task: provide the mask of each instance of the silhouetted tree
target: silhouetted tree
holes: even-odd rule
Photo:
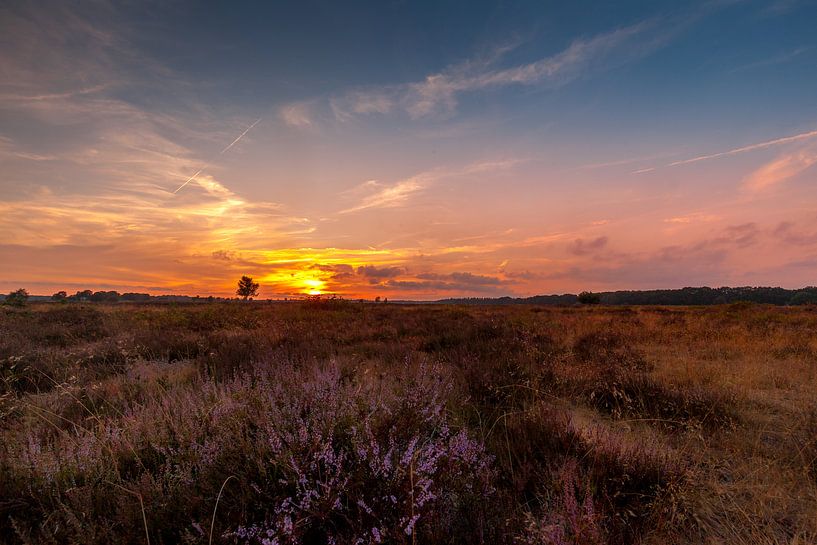
[[[583,304],[599,304],[601,301],[599,295],[588,291],[582,291],[578,296],[578,301]]]
[[[799,290],[790,298],[789,304],[793,305],[812,304],[817,304],[817,289],[813,288],[804,288],[806,289]]]
[[[29,296],[28,291],[22,288],[15,291],[10,292],[5,299],[6,304],[13,306],[25,306]]]
[[[90,290],[86,290],[82,291],[77,291],[75,295],[71,297],[74,298],[80,301],[89,301],[93,294],[94,293]]]
[[[258,295],[259,284],[254,282],[253,281],[252,277],[242,276],[238,283],[238,287],[235,294],[246,300],[250,297],[253,297]]]
[[[120,299],[120,294],[115,291],[98,291],[91,294],[90,300],[96,302],[116,302]]]
[[[55,293],[51,297],[53,301],[62,302],[64,302],[67,298],[67,292],[65,291],[59,291]]]

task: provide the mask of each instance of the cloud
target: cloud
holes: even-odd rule
[[[355,276],[355,268],[349,264],[339,263],[337,264],[315,264],[310,267],[310,269],[319,270],[326,273],[330,273],[329,279],[338,282],[342,281],[345,282],[349,282],[353,280]]]
[[[401,267],[379,267],[372,265],[366,265],[357,267],[357,274],[376,281],[380,281],[381,279],[392,278],[396,277],[402,274],[405,270]]]
[[[522,161],[516,159],[492,161],[481,161],[458,168],[440,168],[427,171],[389,185],[385,185],[375,180],[369,180],[346,192],[347,194],[356,195],[367,193],[357,205],[341,210],[339,214],[346,214],[363,210],[377,208],[391,208],[403,205],[411,196],[421,191],[440,180],[510,168]]]
[[[817,245],[817,232],[813,233],[806,233],[796,230],[793,222],[784,221],[779,224],[772,232],[773,237],[787,244],[797,246],[810,246]]]
[[[313,126],[313,113],[311,104],[304,102],[286,104],[279,109],[279,116],[287,126],[298,128],[307,128]]]
[[[650,23],[642,23],[598,35],[592,38],[576,40],[559,53],[531,63],[504,69],[491,69],[490,65],[478,62],[469,62],[453,66],[442,72],[427,76],[423,81],[407,85],[402,101],[405,108],[412,117],[421,117],[433,113],[441,108],[450,110],[456,106],[458,94],[477,90],[514,85],[543,85],[560,86],[581,76],[587,70],[610,58],[627,44],[635,49],[641,49],[645,45],[634,41],[650,27]]]
[[[667,218],[663,220],[664,223],[675,224],[688,224],[704,222],[711,222],[719,220],[719,216],[711,214],[706,214],[699,212],[695,212],[689,214]]]
[[[503,284],[503,280],[499,278],[485,275],[479,275],[468,272],[454,272],[449,274],[427,273],[417,274],[416,277],[423,280],[432,280],[450,282],[460,285],[479,286],[495,286]]]
[[[461,95],[476,91],[513,86],[537,86],[556,87],[564,85],[593,71],[605,70],[645,55],[665,42],[671,33],[660,29],[656,21],[647,21],[587,38],[575,40],[564,49],[554,54],[529,63],[503,68],[497,66],[503,55],[514,47],[502,47],[487,57],[467,60],[431,74],[419,81],[387,86],[355,89],[329,99],[329,107],[337,120],[346,121],[360,115],[385,114],[400,111],[415,119],[439,113],[450,113],[456,108]],[[298,108],[296,103],[287,107]]]
[[[570,253],[578,256],[582,256],[598,252],[606,247],[608,242],[608,237],[603,236],[587,241],[580,238],[575,239],[570,245],[569,249]]]
[[[726,227],[720,235],[709,241],[707,241],[703,244],[720,245],[729,245],[743,248],[754,245],[758,242],[758,238],[761,232],[756,223],[752,222]]]
[[[341,121],[347,121],[356,115],[379,114],[385,114],[391,112],[395,106],[394,98],[390,96],[388,92],[382,91],[373,90],[369,91],[352,91],[341,97],[334,97],[330,99],[330,106],[335,118]]]
[[[423,189],[428,184],[428,176],[419,175],[419,176],[400,181],[390,186],[384,186],[378,182],[374,181],[368,181],[361,184],[360,189],[375,191],[363,198],[361,202],[357,205],[340,211],[339,214],[346,214],[372,208],[387,208],[399,206],[405,202],[409,196]]]
[[[740,270],[731,265],[738,256],[744,256],[762,242],[765,231],[752,222],[722,228],[706,238],[683,244],[676,244],[634,252],[605,255],[605,259],[591,263],[570,261],[555,263],[547,269],[539,271],[524,271],[520,273],[507,273],[508,276],[537,282],[556,281],[561,285],[573,283],[575,289],[637,289],[670,288],[699,285],[728,285]]]
[[[805,171],[817,162],[817,146],[783,154],[753,172],[744,179],[744,187],[753,191],[760,191],[779,184]]]
[[[226,250],[218,250],[211,253],[213,258],[218,260],[229,261],[235,258],[235,252]]]
[[[804,4],[803,0],[773,0],[760,11],[760,15],[769,17],[785,15],[795,10],[800,6]]]
[[[808,46],[804,47],[800,47],[785,53],[772,57],[746,64],[736,67],[729,71],[729,73],[734,73],[763,67],[776,65],[788,62],[805,52],[809,51],[814,47]]]
[[[309,220],[285,213],[278,203],[247,198],[226,186],[213,168],[204,169],[177,198],[170,194],[204,163],[196,149],[211,147],[224,153],[237,144],[259,123],[216,114],[197,100],[196,86],[132,45],[141,41],[129,26],[121,23],[116,6],[97,2],[91,11],[83,6],[67,7],[55,2],[47,10],[17,3],[0,16],[0,31],[8,40],[8,47],[0,59],[0,111],[13,111],[26,127],[0,140],[0,155],[5,173],[0,182],[0,231],[20,260],[19,273],[34,275],[41,256],[73,253],[73,259],[61,259],[42,270],[64,278],[73,276],[102,284],[103,278],[125,285],[135,282],[175,285],[180,274],[210,287],[242,268],[268,272],[276,266],[257,259],[264,248],[298,246],[315,228]],[[96,252],[82,250],[89,247],[106,248]],[[32,138],[45,133],[49,138]]]
[[[501,291],[509,282],[498,278],[463,272],[457,272],[448,274],[439,274],[431,273],[417,274],[416,279],[406,280],[389,280],[382,286],[394,290],[431,293],[442,291],[466,293],[497,294],[506,292]]]

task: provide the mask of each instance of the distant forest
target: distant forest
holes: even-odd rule
[[[817,304],[817,286],[791,290],[777,287],[687,287],[680,289],[617,291],[592,293],[592,302],[604,305],[712,305],[745,302],[778,305],[792,305]],[[229,298],[176,295],[152,296],[146,293],[121,293],[114,291],[96,291],[86,290],[70,295],[60,291],[52,296],[25,296],[32,301],[117,303],[121,302],[166,302],[170,303],[201,302],[223,302],[233,300]],[[577,293],[556,295],[539,295],[523,298],[502,297],[494,298],[450,298],[434,301],[422,301],[426,303],[480,305],[496,305],[517,304],[551,306],[568,306],[584,302]],[[411,303],[414,301],[392,301],[396,303]],[[0,302],[8,296],[0,294]],[[327,294],[326,298],[341,299]]]
[[[623,291],[602,292],[596,293],[599,303],[605,305],[709,305],[745,302],[779,305],[817,304],[817,287],[809,287],[792,290],[776,287],[722,287],[718,288],[700,287],[687,287],[680,289]],[[571,305],[579,303],[579,296],[575,294],[563,294],[561,295],[540,295],[524,298],[501,297],[497,298],[450,298],[439,301],[440,303],[493,305],[514,304],[545,305]]]

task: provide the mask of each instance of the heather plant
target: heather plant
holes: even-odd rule
[[[542,515],[538,517],[530,513],[526,514],[525,529],[517,539],[520,545],[602,545],[607,542],[603,517],[597,512],[591,490],[582,486],[584,482],[578,475],[578,463],[574,460],[568,460],[561,469],[558,480],[558,492],[544,507]]]
[[[214,383],[199,384],[195,390],[178,388],[158,398],[149,398],[123,413],[122,418],[103,421],[96,415],[90,428],[82,418],[60,417],[78,423],[56,437],[49,429],[27,434],[10,455],[25,463],[3,479],[21,493],[26,480],[28,493],[44,494],[51,486],[79,491],[99,482],[112,482],[138,496],[144,502],[147,520],[153,522],[152,533],[167,540],[200,517],[201,501],[187,500],[189,522],[184,525],[177,502],[209,486],[212,491],[225,476],[222,469],[231,459],[242,464],[235,469],[238,491],[225,494],[224,518],[230,520],[243,511],[242,521],[227,536],[247,542],[301,543],[322,540],[412,541],[414,536],[438,536],[468,513],[477,514],[484,499],[490,495],[490,455],[463,429],[456,430],[445,407],[449,386],[437,375],[421,367],[416,375],[406,370],[400,385],[345,383],[337,367],[303,369],[270,360],[271,368],[257,369],[217,387]],[[52,523],[64,519],[62,524],[25,530],[58,539],[97,542],[117,535],[115,528],[135,530],[139,520],[128,495],[112,500],[121,513],[131,513],[127,525],[97,504],[86,503],[88,496],[73,495],[52,497]],[[90,521],[113,532],[92,541],[73,535],[68,519]],[[111,498],[114,487],[104,492],[95,489],[92,499]],[[68,392],[74,404],[87,407],[80,396]],[[14,523],[19,533],[23,523]]]
[[[304,384],[304,396],[299,396],[282,405],[272,403],[274,415],[260,432],[274,459],[279,461],[274,468],[277,481],[269,492],[264,520],[256,524],[239,526],[231,535],[246,543],[270,543],[291,544],[320,542],[337,543],[388,543],[415,542],[417,534],[428,539],[437,538],[470,509],[474,509],[490,495],[490,459],[479,442],[469,437],[465,430],[453,431],[445,408],[446,386],[439,379],[425,380],[421,376],[411,377],[398,393],[370,391],[364,398],[343,396],[339,371],[335,368],[319,373],[317,382]]]

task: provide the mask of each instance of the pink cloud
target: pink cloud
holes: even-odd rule
[[[748,189],[757,191],[767,189],[799,174],[817,163],[817,148],[806,148],[796,151],[783,154],[756,170],[745,179],[744,184]]]

